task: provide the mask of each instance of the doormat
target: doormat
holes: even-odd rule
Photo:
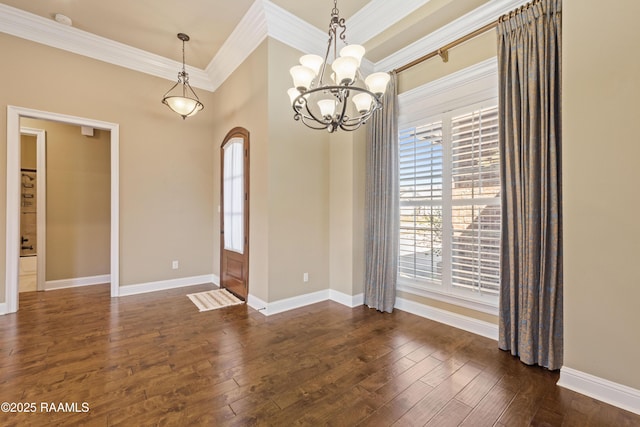
[[[229,306],[238,305],[243,303],[243,301],[239,299],[225,289],[219,289],[217,290],[208,291],[192,294],[188,294],[187,296],[198,308],[200,312],[205,311],[213,310]]]

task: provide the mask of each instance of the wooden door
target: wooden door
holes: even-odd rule
[[[248,295],[249,255],[249,133],[245,128],[236,127],[229,132],[222,143],[220,155],[221,162],[220,257],[220,280],[221,288],[225,288],[245,301]]]

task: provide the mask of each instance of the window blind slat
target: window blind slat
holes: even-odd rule
[[[452,288],[496,295],[499,289],[501,210],[499,203],[499,196],[501,192],[498,135],[498,106],[492,106],[451,117],[449,141],[443,141],[443,122],[437,122],[402,130],[399,139],[400,216],[399,275],[415,279],[423,279],[439,283],[442,279],[443,268],[449,268]],[[442,209],[450,209],[451,235],[443,236]],[[451,200],[443,200],[441,205],[432,204],[443,198],[445,187],[450,188]],[[443,247],[449,247],[449,259],[443,259]],[[448,144],[450,149],[446,159],[442,144]],[[451,183],[443,182],[445,176],[451,177]],[[451,172],[445,175],[445,166]]]

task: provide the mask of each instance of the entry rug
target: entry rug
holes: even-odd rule
[[[235,305],[242,304],[243,302],[225,289],[215,290],[186,295],[197,306],[200,312],[212,310]]]

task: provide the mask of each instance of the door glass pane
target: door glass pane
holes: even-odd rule
[[[224,146],[224,171],[223,184],[224,202],[223,200],[224,212],[224,245],[225,249],[242,254],[244,246],[244,173],[243,140],[240,138],[233,138]]]

